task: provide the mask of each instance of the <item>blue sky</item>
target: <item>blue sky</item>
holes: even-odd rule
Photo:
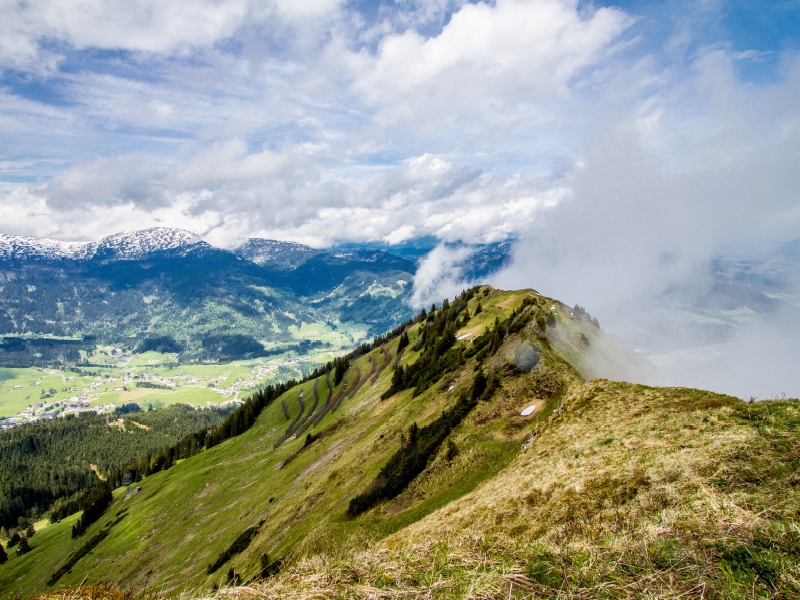
[[[636,212],[645,231],[660,220],[665,178],[678,189],[694,177],[693,190],[771,155],[779,189],[764,210],[759,171],[738,191],[743,197],[694,200],[683,199],[709,243],[653,248],[653,260],[667,252],[691,258],[727,248],[758,220],[747,244],[791,238],[798,222],[793,174],[780,171],[796,148],[797,97],[800,2],[649,1],[595,2],[548,0],[465,3],[460,0],[369,2],[326,0],[254,2],[239,0],[162,3],[140,0],[116,6],[98,1],[44,0],[32,3],[4,2],[0,31],[0,220],[2,233],[86,240],[130,228],[164,225],[189,228],[216,244],[231,245],[251,235],[291,239],[317,245],[365,241],[394,243],[421,236],[472,243],[531,237],[563,207],[579,205],[606,215],[624,205],[626,223]],[[602,163],[610,145],[649,173],[657,201],[635,185],[637,199],[620,201],[616,169]],[[742,218],[720,228],[712,217],[733,204]],[[611,191],[617,200],[585,194],[587,187]]]

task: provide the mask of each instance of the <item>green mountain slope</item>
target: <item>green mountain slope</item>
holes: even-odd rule
[[[240,593],[259,598],[314,597],[619,598],[792,598],[800,597],[800,542],[798,485],[800,409],[797,401],[766,402],[750,405],[731,397],[686,388],[654,388],[595,379],[573,391],[562,409],[535,428],[536,435],[506,468],[474,490],[375,545],[347,553],[307,556],[279,574]]]
[[[70,539],[72,518],[44,529],[30,540],[33,550],[0,566],[0,587],[6,595],[44,591],[58,573],[57,587],[107,581],[123,590],[202,595],[215,587],[271,575],[257,590],[265,596],[461,595],[489,597],[567,591],[575,597],[629,597],[636,582],[652,580],[655,567],[679,594],[705,582],[708,591],[750,585],[757,571],[756,590],[785,584],[797,569],[794,500],[768,504],[776,490],[791,487],[798,415],[794,402],[753,407],[729,398],[691,390],[661,390],[603,382],[584,383],[582,374],[601,364],[588,350],[608,344],[594,324],[564,306],[531,291],[499,292],[484,288],[464,306],[459,300],[354,361],[338,385],[334,372],[294,387],[266,408],[249,431],[142,480],[140,492],[126,499],[121,489],[106,514],[79,539]],[[389,475],[405,478],[399,488],[354,512],[352,500],[391,488]],[[756,513],[742,502],[772,510],[733,529],[714,520]],[[303,420],[313,407],[331,406],[318,422]],[[756,540],[779,540],[772,549],[756,545]],[[534,405],[527,418],[519,413]]]

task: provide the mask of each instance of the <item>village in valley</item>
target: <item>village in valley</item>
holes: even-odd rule
[[[314,368],[334,358],[338,353],[332,350],[318,351],[305,355],[267,357],[221,364],[179,364],[177,355],[152,352],[126,354],[113,345],[101,349],[103,354],[116,359],[115,364],[54,368],[5,369],[0,384],[0,428],[8,429],[20,424],[89,412],[110,415],[125,411],[124,405],[134,403],[145,409],[179,403],[186,404],[197,410],[223,407],[243,403],[249,391],[268,383],[301,377]],[[17,411],[11,407],[23,404]]]

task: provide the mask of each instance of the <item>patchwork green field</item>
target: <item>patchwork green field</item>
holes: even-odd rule
[[[310,371],[364,341],[369,329],[365,324],[339,323],[335,331],[328,325],[320,323],[302,323],[292,329],[293,339],[299,342],[306,340],[319,341],[329,347],[302,352],[292,349],[272,356],[224,363],[178,363],[176,354],[153,352],[126,354],[115,346],[100,346],[90,355],[83,354],[89,365],[63,369],[33,367],[27,368],[0,368],[0,418],[19,417],[9,422],[18,422],[59,407],[54,405],[78,397],[82,408],[99,408],[109,404],[138,403],[144,408],[180,403],[204,406],[210,403],[218,404],[246,395],[247,390],[259,385],[301,378]],[[145,380],[170,388],[137,387],[143,375]],[[266,349],[290,347],[297,344],[273,344],[265,344]]]

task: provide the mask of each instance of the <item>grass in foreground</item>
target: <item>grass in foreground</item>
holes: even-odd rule
[[[582,598],[790,598],[800,596],[800,498],[796,490],[800,479],[800,405],[797,401],[747,404],[726,396],[686,389],[658,389],[594,380],[567,399],[563,411],[539,426],[535,439],[506,469],[471,493],[365,550],[342,557],[308,556],[276,577],[242,588],[224,589],[217,595],[268,598],[351,597]]]

